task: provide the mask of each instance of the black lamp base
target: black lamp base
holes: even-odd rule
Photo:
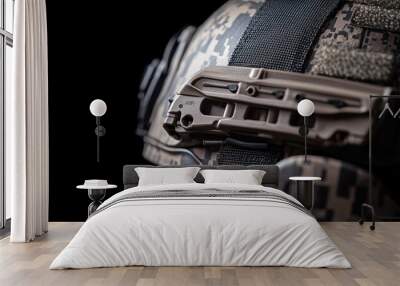
[[[365,209],[369,210],[370,211],[372,224],[370,226],[370,230],[375,230],[375,211],[373,206],[369,204],[363,203],[361,207],[361,217],[358,224],[363,225],[364,222],[366,218],[365,213]]]
[[[106,134],[106,130],[105,127],[104,127],[100,125],[95,128],[95,132],[96,136],[99,136],[100,137],[105,135]]]

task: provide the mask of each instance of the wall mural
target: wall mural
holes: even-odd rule
[[[190,165],[194,164],[227,165],[277,164],[281,168],[280,188],[293,195],[299,185],[290,177],[303,176],[320,178],[321,182],[315,182],[313,213],[319,220],[355,220],[360,217],[362,203],[371,203],[386,217],[397,213],[395,194],[391,188],[399,156],[393,154],[396,136],[391,137],[372,134],[373,144],[383,150],[374,154],[374,182],[382,187],[372,189],[374,202],[369,196],[369,140],[370,130],[369,109],[372,104],[374,128],[378,134],[393,127],[395,123],[382,123],[386,113],[397,118],[400,112],[386,105],[382,111],[380,102],[370,102],[370,95],[380,96],[389,95],[397,83],[394,59],[399,47],[400,35],[388,27],[367,26],[363,24],[360,4],[331,2],[324,8],[326,13],[315,14],[312,23],[297,18],[286,25],[285,36],[273,32],[282,26],[273,11],[280,11],[284,2],[231,0],[220,8],[195,32],[193,27],[186,28],[171,39],[162,58],[148,67],[139,94],[142,110],[146,110],[147,116],[138,116],[139,127],[138,132],[144,143],[143,156],[152,163],[160,165]],[[295,108],[302,100],[311,100],[315,106],[315,112],[304,118]],[[297,9],[313,11],[312,7],[291,3],[284,10]],[[296,33],[301,28],[304,36],[297,39]],[[264,48],[258,46],[265,38]],[[304,161],[305,150],[310,154]],[[392,154],[381,155],[390,149]],[[312,33],[315,27],[321,33]]]
[[[183,13],[180,1],[159,2],[155,12],[151,3],[142,3],[144,11],[150,10],[158,20],[143,24],[141,20],[117,8],[98,5],[99,13],[93,13],[91,5],[60,14],[67,7],[48,2],[49,42],[50,167],[50,220],[85,220],[89,201],[86,193],[74,189],[86,179],[104,179],[119,187],[107,193],[107,197],[122,190],[122,168],[124,164],[186,165],[200,164],[219,165],[277,164],[281,169],[280,188],[296,196],[297,187],[304,189],[308,183],[299,183],[289,178],[298,176],[319,177],[314,183],[313,213],[320,220],[359,220],[363,203],[373,204],[379,218],[398,217],[397,196],[394,189],[399,155],[396,149],[400,112],[395,103],[385,104],[378,100],[372,104],[373,118],[372,140],[373,148],[373,190],[369,192],[370,95],[391,95],[399,83],[396,59],[400,45],[400,34],[389,26],[376,27],[377,23],[366,23],[362,15],[366,1],[325,1],[322,14],[311,6],[319,1],[309,1],[310,6],[293,3],[288,7],[282,7],[287,1],[240,0],[220,1],[212,0],[199,6],[194,13]],[[88,106],[96,98],[107,102],[107,112],[100,121],[107,129],[107,135],[101,138],[101,161],[97,162],[96,135],[93,131],[94,122]],[[140,43],[125,41],[123,45],[104,45],[104,33],[112,34],[115,39],[126,39],[126,34],[134,34]],[[290,11],[306,11],[284,25],[271,11]],[[302,100],[311,100],[316,108],[310,116],[302,116],[296,108]],[[79,49],[66,49],[65,36],[71,29],[80,30],[75,39]],[[99,30],[104,14],[110,15],[113,25]],[[267,39],[262,45],[268,45],[268,54],[257,43],[256,39]],[[287,33],[269,33],[283,27]],[[301,31],[308,37],[295,37]],[[70,21],[68,14],[73,14],[75,21]],[[67,101],[73,102],[73,113]],[[75,206],[73,212],[66,202]],[[94,14],[89,22],[86,16]],[[64,48],[63,58],[58,56]]]

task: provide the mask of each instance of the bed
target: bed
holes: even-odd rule
[[[343,254],[330,239],[312,215],[294,198],[276,188],[279,177],[279,169],[275,166],[229,166],[209,167],[199,166],[202,170],[207,169],[260,170],[265,171],[260,185],[229,183],[204,183],[204,176],[197,174],[193,183],[171,184],[158,184],[147,186],[138,186],[139,177],[136,171],[139,166],[129,165],[124,167],[123,180],[125,190],[107,199],[85,223],[67,246],[50,265],[50,269],[109,267],[136,265],[153,266],[277,266],[351,268],[350,264]]]

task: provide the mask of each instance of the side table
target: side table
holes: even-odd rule
[[[113,189],[118,187],[116,185],[108,184],[106,180],[85,180],[85,181],[84,185],[80,185],[75,188],[80,189],[86,189],[88,192],[88,197],[93,201],[89,204],[88,209],[88,217],[101,205],[102,201],[104,198],[108,189]]]
[[[296,197],[307,209],[312,210],[314,206],[315,194],[314,195],[315,190],[314,186],[316,181],[321,181],[320,177],[296,176],[297,177],[290,177],[289,180],[297,182],[296,183]]]

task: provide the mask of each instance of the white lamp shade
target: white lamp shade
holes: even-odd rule
[[[307,99],[303,99],[298,103],[297,108],[298,113],[302,116],[305,117],[311,116],[314,112],[315,109],[314,104],[311,100]]]
[[[106,112],[107,110],[107,106],[105,102],[103,100],[99,99],[96,99],[92,101],[90,105],[90,111],[94,116],[99,117],[103,116]]]

